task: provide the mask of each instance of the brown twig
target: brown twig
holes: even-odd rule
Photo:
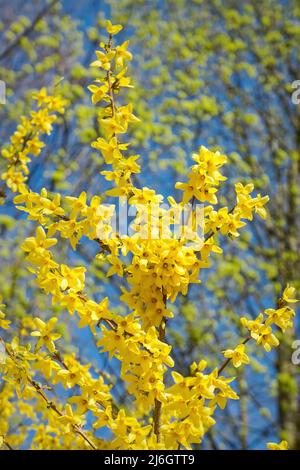
[[[204,243],[206,242],[220,230],[220,228],[218,228],[214,231],[210,231],[212,232],[208,233],[204,239]],[[228,214],[232,214],[234,211],[236,206],[233,206],[229,212],[228,213]]]
[[[14,450],[10,444],[5,440],[4,441],[5,446],[6,445],[9,450],[13,451]]]
[[[161,401],[159,401],[156,397],[155,400],[154,404],[153,421],[153,430],[157,438],[157,442],[160,442],[160,429],[161,423],[162,405]],[[160,341],[164,342],[165,338],[166,328],[166,322],[165,318],[163,318],[160,324],[158,329],[159,339]],[[163,294],[164,300],[165,306],[166,304],[166,296],[167,295]]]

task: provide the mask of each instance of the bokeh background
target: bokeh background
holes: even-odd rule
[[[183,180],[191,161],[191,154],[201,145],[222,150],[230,159],[225,172],[229,183],[224,185],[220,202],[231,207],[234,196],[233,186],[236,181],[253,181],[258,191],[270,196],[268,220],[251,222],[238,239],[222,239],[223,256],[215,256],[200,285],[194,287],[174,305],[175,317],[168,325],[167,339],[172,345],[177,370],[186,374],[193,360],[207,359],[211,368],[220,364],[222,350],[233,346],[242,334],[238,319],[245,314],[255,317],[263,309],[275,305],[283,285],[290,281],[299,291],[300,220],[299,216],[300,132],[300,106],[292,103],[293,81],[300,79],[300,5],[298,0],[125,0],[43,1],[0,0],[0,79],[6,82],[7,103],[0,105],[0,145],[5,145],[23,113],[28,113],[32,105],[31,95],[34,90],[59,83],[60,92],[69,100],[68,110],[51,136],[40,157],[32,162],[29,184],[35,192],[46,186],[50,191],[77,196],[84,190],[90,195],[104,193],[107,185],[99,173],[105,166],[99,155],[89,145],[99,134],[96,108],[91,103],[87,86],[96,75],[89,65],[94,58],[94,51],[105,32],[103,26],[105,18],[124,25],[119,39],[129,39],[134,59],[129,68],[135,87],[127,92],[126,101],[131,101],[142,123],[129,129],[133,152],[141,155],[143,172],[139,179],[141,185],[153,187],[163,195],[172,194],[176,197],[175,182]],[[292,364],[293,340],[300,339],[299,320],[293,330],[289,330],[278,348],[269,354],[250,346],[251,366],[241,370],[227,372],[237,376],[235,386],[241,398],[219,413],[217,424],[206,437],[202,449],[247,449],[264,448],[265,442],[280,438],[288,440],[292,448],[300,449],[300,428],[299,365]],[[35,230],[34,224],[13,208],[10,195],[6,193],[4,205],[0,206],[0,292],[7,306],[8,317],[15,322],[13,333],[22,339],[22,318],[28,314],[49,318],[55,313],[59,318],[67,352],[74,351],[83,362],[91,362],[96,373],[103,372],[115,382],[115,401],[126,406],[127,397],[122,384],[118,382],[118,364],[98,354],[91,334],[85,330],[78,330],[66,312],[57,309],[35,286],[26,268],[20,243]],[[95,246],[84,240],[76,256],[66,244],[61,244],[57,255],[60,261],[88,266],[87,286],[89,295],[98,301],[108,294],[115,309],[120,309],[120,279],[105,277],[107,268],[95,256]],[[17,429],[27,425],[21,411],[12,424]],[[0,182],[0,194],[4,196],[4,187]],[[0,161],[0,171],[4,169],[5,162]]]

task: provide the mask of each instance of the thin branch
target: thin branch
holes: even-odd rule
[[[10,444],[5,440],[4,441],[5,446],[6,445],[9,450],[13,451],[14,450]]]
[[[161,423],[162,405],[161,401],[160,401],[155,398],[153,417],[153,424],[154,424],[153,428],[154,432],[155,433],[157,438],[157,442],[160,442],[160,429]],[[159,334],[159,340],[163,343],[165,339],[166,327],[166,322],[165,318],[163,318],[159,326],[158,332]],[[166,297],[164,293],[164,302],[166,306]]]

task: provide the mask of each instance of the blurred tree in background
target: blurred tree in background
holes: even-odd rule
[[[111,16],[112,20],[127,25],[126,38],[131,34],[135,88],[130,91],[129,101],[136,103],[135,112],[141,119],[141,125],[131,131],[134,150],[143,156],[143,166],[149,175],[140,183],[153,186],[163,194],[171,191],[173,185],[187,170],[191,153],[201,144],[224,151],[231,158],[227,176],[231,182],[252,180],[258,190],[270,195],[269,216],[265,222],[253,224],[237,240],[223,241],[224,256],[214,260],[211,270],[200,286],[195,286],[187,297],[176,304],[179,315],[168,326],[169,342],[174,345],[174,360],[184,373],[192,361],[227,347],[240,335],[239,318],[246,313],[253,315],[275,302],[281,285],[291,282],[299,289],[299,235],[300,107],[292,103],[292,82],[300,78],[300,9],[297,0],[226,1],[178,0],[111,0],[107,3],[89,0],[76,7],[69,1],[1,2],[0,78],[7,84],[7,105],[0,107],[1,124],[0,135],[1,144],[6,142],[21,114],[30,106],[29,98],[33,90],[45,85],[57,86],[70,103],[63,122],[32,169],[29,184],[35,191],[45,187],[67,194],[79,195],[82,190],[104,192],[99,186],[98,165],[88,142],[99,134],[95,110],[87,100],[85,90],[94,73],[88,68],[104,17]],[[284,343],[267,358],[263,354],[251,367],[260,373],[258,381],[251,370],[238,372],[239,402],[219,416],[218,434],[211,433],[204,443],[206,448],[253,448],[274,435],[287,439],[292,447],[300,449],[300,408],[296,367],[291,361],[293,339],[299,336],[299,329],[285,336]],[[22,315],[32,313],[33,306],[43,316],[51,316],[51,308],[33,285],[28,286],[18,240],[23,240],[31,226],[12,208],[0,211],[1,248],[0,291],[9,307],[9,315],[20,319],[20,334],[22,334]],[[92,296],[108,290],[117,301],[119,293],[117,281],[107,288],[100,261],[94,261],[89,285]],[[83,260],[93,259],[93,247],[86,244],[79,249]],[[86,338],[78,338],[79,351],[89,359],[92,354],[85,346]],[[72,326],[68,317],[64,317],[64,336],[72,335]],[[61,254],[62,260],[73,255],[66,249]],[[120,388],[119,402],[127,399]],[[24,297],[23,288],[26,282],[28,296]]]

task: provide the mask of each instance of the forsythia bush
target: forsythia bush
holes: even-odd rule
[[[91,146],[99,151],[110,168],[101,174],[114,185],[106,192],[106,196],[123,197],[135,211],[132,233],[120,236],[114,225],[114,209],[103,202],[104,196],[95,195],[88,201],[85,191],[78,197],[63,197],[43,190],[39,193],[33,192],[26,183],[31,156],[38,157],[44,145],[42,136],[50,133],[59,115],[64,113],[67,103],[55,91],[50,96],[45,88],[33,96],[38,108],[27,117],[22,117],[8,147],[2,150],[2,157],[7,160],[7,169],[1,177],[14,194],[14,204],[37,224],[35,234],[24,241],[22,247],[37,285],[52,298],[53,305],[60,305],[72,315],[77,314],[79,328],[90,328],[100,352],[106,352],[121,363],[121,377],[132,400],[130,406],[120,409],[115,402],[112,387],[104,373],[96,377],[91,372],[89,364],[82,365],[75,355],[61,352],[56,316],[46,322],[39,318],[22,318],[22,341],[14,333],[14,325],[5,318],[5,305],[0,305],[0,369],[2,379],[0,393],[0,446],[16,448],[28,445],[33,449],[188,449],[202,441],[204,435],[215,423],[214,415],[217,407],[224,409],[228,401],[240,398],[232,388],[233,377],[224,377],[223,372],[230,362],[237,368],[250,362],[246,348],[248,341],[254,341],[268,352],[279,344],[275,329],[279,328],[283,332],[290,326],[294,311],[288,304],[295,302],[293,286],[286,286],[277,305],[262,312],[254,319],[240,318],[246,334],[234,348],[223,351],[224,361],[217,370],[208,371],[204,359],[191,365],[188,377],[176,372],[171,349],[166,340],[167,323],[173,316],[171,305],[179,295],[186,295],[191,283],[200,283],[201,271],[209,267],[211,253],[222,254],[216,233],[237,237],[241,228],[256,214],[265,219],[268,196],[253,195],[254,185],[235,184],[236,204],[230,210],[226,207],[217,208],[217,190],[226,179],[221,172],[227,156],[202,147],[193,156],[194,164],[186,182],[178,182],[175,187],[182,191],[182,200],[178,202],[168,197],[169,207],[162,206],[164,197],[148,187],[139,188],[135,183],[140,169],[137,155],[130,155],[130,147],[124,136],[130,124],[140,121],[133,113],[133,104],[119,104],[115,98],[125,87],[131,87],[131,79],[126,74],[126,63],[132,58],[127,41],[120,45],[115,45],[112,38],[123,28],[107,21],[108,40],[96,52],[97,60],[90,65],[99,69],[99,78],[89,87],[94,105],[100,104],[99,113],[102,134]],[[99,303],[89,298],[85,292],[85,268],[67,266],[56,261],[52,249],[61,238],[68,240],[75,251],[84,237],[99,245],[98,257],[110,266],[106,276],[116,275],[127,281],[126,287],[121,286],[120,300],[130,311],[128,315],[114,314],[107,297]],[[16,413],[23,413],[28,423],[17,430],[10,424]],[[190,209],[180,232],[174,233],[186,204]],[[202,204],[202,235],[198,234],[197,201]],[[60,386],[69,391],[66,403],[62,403],[56,390]],[[284,441],[279,444],[270,443],[269,448],[286,449],[288,444]],[[104,438],[99,427],[110,431],[109,438]]]

